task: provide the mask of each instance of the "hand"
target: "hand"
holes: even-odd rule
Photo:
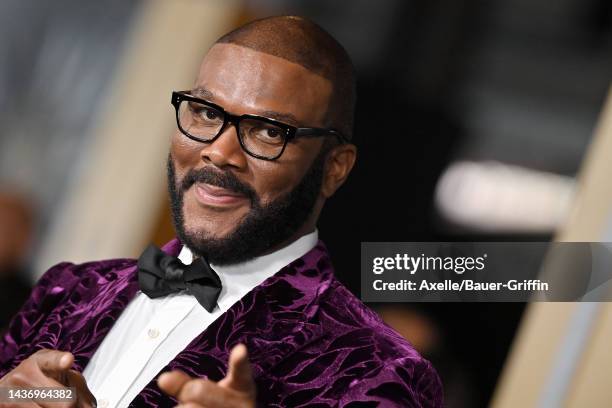
[[[50,402],[38,401],[34,402],[6,403],[0,402],[0,408],[25,407],[58,407],[66,408],[70,407],[87,408],[93,407],[97,404],[95,398],[88,388],[84,377],[77,371],[70,368],[74,361],[74,356],[70,353],[47,349],[43,349],[36,352],[23,361],[15,368],[0,379],[0,387],[22,388],[45,387],[53,387],[57,388],[70,387],[76,387],[76,399],[71,402]]]
[[[247,350],[244,345],[240,344],[232,349],[230,353],[227,376],[217,383],[207,379],[192,378],[183,372],[176,370],[162,374],[157,381],[161,390],[178,399],[179,407],[192,408],[255,408],[256,389],[248,359]]]

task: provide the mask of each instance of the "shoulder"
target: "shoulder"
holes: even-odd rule
[[[136,265],[136,260],[127,258],[120,258],[116,259],[112,259],[88,262],[77,264],[70,262],[62,262],[53,266],[42,275],[34,288],[55,288],[62,287],[69,288],[79,284],[86,286],[95,283],[90,281],[95,280],[99,278],[105,280],[118,272],[126,270]]]
[[[333,363],[341,374],[330,380],[347,377],[351,379],[341,394],[347,403],[354,400],[384,402],[389,404],[380,406],[408,406],[441,407],[443,396],[441,380],[433,366],[415,350],[413,346],[393,329],[383,322],[379,316],[356,297],[344,285],[334,279],[325,297],[321,299],[319,316],[324,335],[328,340],[324,347],[323,354],[336,354],[339,358]]]
[[[381,320],[378,314],[367,306],[347,289],[344,285],[334,278],[329,289],[319,302],[321,321],[326,330],[338,334],[349,335],[345,340],[357,345],[366,344],[376,344],[379,358],[388,361],[404,358],[418,360],[423,359],[412,345],[393,329]]]
[[[42,275],[32,290],[28,299],[11,321],[5,333],[0,339],[0,373],[14,365],[40,345],[45,344],[42,340],[41,334],[47,336],[57,330],[68,317],[72,309],[78,304],[86,303],[104,289],[104,282],[109,282],[121,276],[127,281],[135,264],[135,260],[125,259],[109,260],[76,264],[65,262],[54,265]],[[53,330],[48,327],[53,326]]]
[[[102,283],[115,279],[118,274],[129,274],[131,269],[137,262],[133,259],[125,259],[121,258],[75,264],[70,262],[62,262],[53,266],[42,275],[32,290],[30,297],[30,302],[37,305],[37,312],[43,312],[48,311],[64,301],[66,297],[77,293],[96,292]]]
[[[335,278],[331,278],[311,303],[307,319],[316,329],[317,334],[286,357],[268,373],[270,384],[264,382],[265,388],[281,401],[280,406],[314,405],[324,407],[443,407],[443,388],[439,377],[432,365],[415,350],[413,346],[384,322]]]

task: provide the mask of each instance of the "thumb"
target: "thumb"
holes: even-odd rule
[[[253,395],[255,394],[255,385],[250,364],[248,360],[248,355],[246,347],[242,344],[239,344],[231,350],[229,359],[227,376],[217,384],[223,387],[233,389],[237,391]]]
[[[178,370],[173,370],[175,371],[166,372],[160,375],[158,379],[158,387],[164,392],[169,395],[177,398],[179,394],[184,385],[192,379],[190,376],[183,372]]]

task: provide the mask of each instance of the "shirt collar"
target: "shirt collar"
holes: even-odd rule
[[[211,264],[212,269],[218,274],[222,283],[222,289],[217,302],[220,309],[224,311],[250,291],[271,276],[290,263],[306,254],[315,246],[318,240],[318,232],[316,228],[312,233],[306,234],[290,244],[272,253],[252,259],[242,263],[222,266]],[[184,264],[190,264],[193,260],[193,254],[187,246],[183,245],[178,257]]]

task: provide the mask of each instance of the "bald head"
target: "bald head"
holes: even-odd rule
[[[355,87],[355,74],[350,58],[345,50],[330,34],[314,23],[301,17],[289,16],[278,16],[253,21],[230,32],[219,39],[216,43],[228,43],[245,47],[281,58],[300,65],[310,71],[329,80],[333,88],[326,114],[327,126],[339,130],[348,138],[352,138],[354,108],[356,96]]]

